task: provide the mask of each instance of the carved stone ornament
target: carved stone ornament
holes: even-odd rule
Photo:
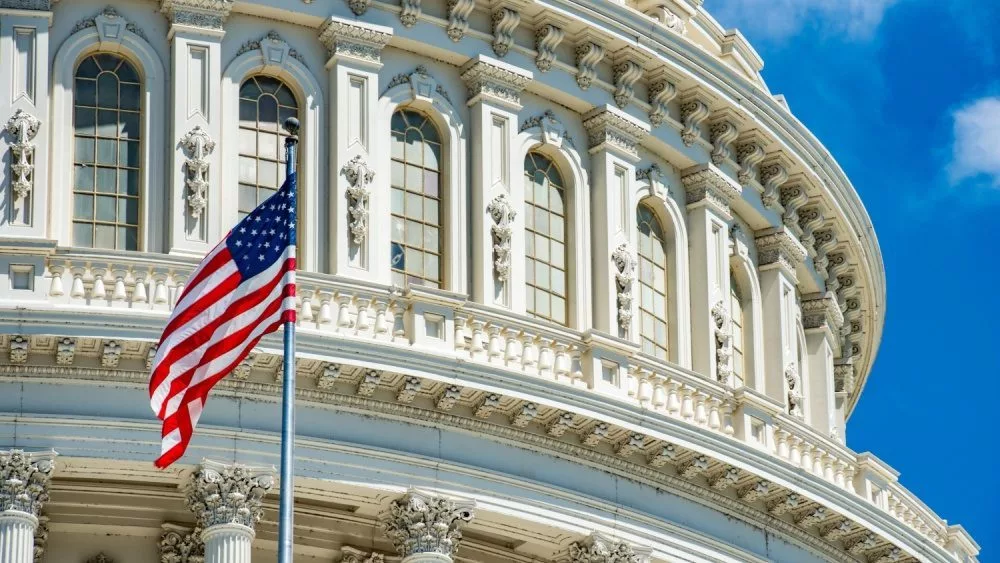
[[[507,65],[501,66],[493,63],[481,56],[472,60],[461,69],[461,77],[467,86],[469,99],[473,100],[481,96],[488,97],[495,101],[511,106],[520,106],[520,93],[532,78],[531,74]]]
[[[565,31],[561,28],[550,23],[541,26],[536,30],[535,37],[535,44],[537,53],[535,61],[538,69],[542,72],[546,72],[551,69],[553,63],[556,59],[556,50],[565,36]]]
[[[718,166],[732,158],[731,144],[737,138],[739,133],[737,128],[731,121],[723,119],[715,122],[711,125],[710,132],[710,141],[713,146],[711,157],[713,164]]]
[[[470,501],[454,501],[447,498],[411,489],[402,497],[392,502],[389,508],[389,513],[383,522],[387,537],[393,542],[399,555],[405,558],[415,554],[428,553],[436,553],[450,556],[454,554],[462,537],[461,528],[473,519],[475,503]]]
[[[788,413],[801,419],[803,415],[802,404],[803,397],[802,392],[802,381],[799,373],[797,364],[793,362],[788,364],[785,369],[784,374],[787,387],[787,393]]]
[[[39,11],[50,11],[51,9],[52,0],[0,0],[0,9],[28,10]]]
[[[637,261],[628,244],[623,243],[616,248],[611,256],[615,269],[618,310],[617,320],[620,327],[625,331],[629,329],[632,320],[633,288],[636,277]]]
[[[686,170],[682,173],[681,180],[686,190],[686,202],[689,206],[705,202],[728,212],[731,201],[741,198],[741,188],[733,184],[729,177],[713,166],[707,165]]]
[[[650,552],[649,548],[634,548],[626,543],[615,540],[597,532],[593,532],[590,536],[582,540],[571,543],[569,547],[570,563],[645,563],[649,561]]]
[[[643,69],[641,65],[631,60],[623,60],[613,67],[614,72],[613,81],[616,89],[613,96],[616,104],[621,108],[625,108],[634,99],[634,85],[643,74]]]
[[[172,24],[221,30],[236,0],[162,0],[161,11],[165,13]]]
[[[55,451],[32,453],[27,453],[18,449],[14,449],[0,452],[0,512],[14,510],[38,516],[44,503],[48,501],[48,487],[55,465]]]
[[[686,33],[686,21],[681,17],[667,7],[666,5],[661,4],[646,11],[645,14],[653,19],[669,30],[682,35]]]
[[[657,127],[661,125],[669,114],[668,103],[676,96],[677,90],[674,83],[664,78],[651,80],[648,92],[648,100],[650,104],[649,120],[653,127]]]
[[[209,186],[209,169],[210,165],[208,158],[214,151],[216,144],[206,131],[199,126],[197,126],[182,137],[180,142],[186,154],[186,184],[188,188],[187,200],[192,218],[198,219],[206,208]]]
[[[692,146],[701,135],[701,124],[709,115],[709,108],[706,103],[698,99],[683,100],[680,107],[681,117],[681,121],[683,125],[681,136],[683,143],[687,146]]]
[[[836,298],[832,293],[817,295],[803,296],[800,306],[803,328],[808,329],[827,327],[836,332],[843,325],[844,317]]]
[[[590,150],[605,146],[619,151],[634,158],[638,158],[638,145],[641,139],[649,133],[650,129],[648,125],[637,120],[613,106],[599,106],[585,116],[583,125],[588,134],[588,143]]]
[[[27,362],[29,352],[30,340],[24,336],[18,335],[10,336],[9,347],[9,361],[13,364],[23,364]]]
[[[237,51],[236,56],[238,57],[248,52],[259,51],[267,64],[280,66],[284,64],[284,59],[286,55],[298,61],[304,65],[306,64],[304,56],[295,49],[290,47],[287,43],[277,32],[272,30],[259,39],[246,41]]]
[[[755,241],[758,251],[758,261],[760,266],[767,266],[773,264],[777,264],[792,274],[795,270],[796,266],[804,261],[807,255],[806,250],[796,238],[785,228],[781,227],[776,229],[769,229],[756,236]]]
[[[330,17],[326,23],[321,27],[319,38],[326,48],[330,57],[346,57],[367,63],[381,64],[381,52],[392,36],[391,28],[371,25]]]
[[[19,109],[7,121],[5,129],[13,137],[13,141],[10,145],[12,179],[10,184],[15,201],[29,196],[33,188],[34,180],[35,146],[32,142],[40,128],[40,121],[32,115]]]
[[[789,176],[787,168],[784,163],[776,161],[770,161],[760,165],[759,180],[763,188],[762,197],[762,204],[780,214],[784,211],[781,206],[781,185],[787,181]]]
[[[753,139],[743,142],[738,142],[737,147],[737,162],[740,167],[738,174],[738,180],[740,184],[746,186],[756,177],[756,165],[765,158],[765,151],[761,141]]]
[[[596,67],[604,58],[606,51],[604,47],[596,43],[590,41],[586,41],[576,46],[575,51],[577,70],[576,81],[581,89],[586,90],[592,85],[593,81],[596,77]]]
[[[143,30],[130,20],[118,14],[112,6],[107,6],[99,13],[92,17],[79,20],[71,30],[71,34],[75,33],[84,29],[95,28],[103,41],[112,41],[119,42],[123,39],[122,30],[131,32],[144,40],[148,40]]]
[[[253,528],[260,519],[263,512],[262,502],[264,497],[273,486],[275,481],[272,469],[255,468],[242,465],[225,465],[217,462],[205,461],[193,476],[188,486],[186,500],[188,507],[195,515],[200,526],[206,529],[216,525],[237,524]]]
[[[455,42],[460,41],[468,31],[469,27],[469,23],[468,19],[475,7],[475,0],[449,0],[448,5],[448,25],[446,31],[447,35]]]
[[[500,194],[493,199],[487,207],[487,211],[492,221],[491,230],[493,239],[494,269],[498,281],[504,283],[509,279],[511,268],[511,239],[513,232],[513,223],[516,217],[516,211],[510,204],[505,194]]]
[[[716,347],[717,380],[721,383],[727,384],[734,373],[732,362],[733,356],[733,339],[729,314],[723,302],[719,300],[711,311]]]
[[[418,65],[412,72],[396,74],[387,84],[383,95],[391,89],[401,85],[409,85],[411,90],[411,95],[414,99],[421,98],[431,101],[435,92],[451,104],[451,98],[447,92],[435,79],[424,65]]]
[[[524,121],[519,128],[519,132],[523,132],[535,128],[540,128],[542,135],[542,142],[548,144],[560,146],[565,139],[571,146],[574,144],[565,126],[556,116],[551,110],[547,110],[540,115],[537,115]]]
[[[161,558],[161,563],[204,563],[205,557],[205,547],[201,538],[202,530],[199,526],[191,529],[171,524],[164,524],[159,543]]]
[[[360,246],[365,240],[367,235],[369,218],[368,203],[371,192],[369,186],[374,180],[375,172],[364,160],[361,155],[357,155],[346,164],[342,170],[349,184],[346,193],[349,200],[348,212],[351,218],[349,228],[354,243]]]
[[[400,20],[404,27],[413,27],[417,22],[422,13],[421,0],[400,0]]]
[[[492,45],[493,51],[501,58],[506,56],[514,42],[514,33],[521,20],[520,14],[517,10],[507,7],[499,7],[492,13],[492,26],[494,38]]]
[[[368,10],[372,3],[372,0],[347,0],[348,6],[351,11],[357,16],[361,16],[365,14]]]
[[[106,555],[106,554],[102,552],[88,559],[86,563],[115,563],[115,560]]]
[[[39,516],[37,526],[34,534],[33,557],[33,563],[41,563],[44,554],[47,541],[50,533],[49,518],[45,516]]]
[[[341,557],[338,563],[384,563],[385,559],[382,554],[375,552],[368,552],[347,546],[341,547]]]

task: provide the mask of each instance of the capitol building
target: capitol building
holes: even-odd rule
[[[896,471],[870,453],[852,451],[845,428],[873,367],[884,325],[886,279],[875,232],[857,193],[832,156],[761,78],[762,60],[739,31],[724,29],[697,0],[0,0],[0,563],[256,563],[276,561],[282,348],[281,333],[269,335],[214,389],[185,457],[165,471],[154,469],[162,430],[148,403],[149,368],[170,310],[204,253],[285,180],[284,120],[299,118],[297,424],[294,541],[297,562],[426,563],[976,562],[980,547],[960,525],[950,524],[905,488]]]

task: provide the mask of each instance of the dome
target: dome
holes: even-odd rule
[[[723,29],[697,0],[583,1],[261,0],[0,0],[0,83],[12,85],[0,99],[7,135],[0,139],[0,214],[0,475],[0,563],[91,561],[244,563],[275,560],[283,350],[280,331],[263,337],[211,392],[186,455],[164,472],[152,467],[161,447],[161,425],[149,408],[149,374],[165,324],[202,257],[283,184],[289,164],[297,170],[295,557],[299,561],[659,563],[724,561],[971,562],[980,549],[962,528],[945,522],[900,483],[898,473],[874,456],[849,449],[845,428],[877,353],[884,319],[885,277],[878,241],[861,200],[834,158],[761,79],[762,60],[738,31]],[[285,154],[289,117],[300,121],[297,154]]]

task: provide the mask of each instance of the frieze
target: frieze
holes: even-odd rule
[[[782,227],[775,229],[768,229],[761,232],[756,236],[755,240],[758,251],[758,259],[760,266],[765,266],[777,264],[786,269],[790,274],[794,274],[796,267],[804,261],[807,255],[806,250],[787,228]]]
[[[162,0],[161,11],[166,14],[172,24],[218,30],[222,30],[225,22],[235,4],[235,0]]]

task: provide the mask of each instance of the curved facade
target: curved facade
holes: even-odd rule
[[[276,547],[276,489],[271,468],[278,463],[281,341],[272,334],[215,389],[186,456],[167,472],[153,470],[161,428],[148,409],[147,372],[163,324],[199,257],[284,180],[283,120],[300,118],[299,303],[296,559],[302,561],[510,562],[976,561],[979,548],[960,526],[949,525],[899,484],[897,473],[870,454],[847,448],[844,427],[875,358],[883,324],[885,281],[878,243],[859,197],[831,156],[760,79],[761,60],[739,32],[723,30],[696,0],[633,1],[177,0],[122,2],[0,0],[0,85],[0,118],[8,121],[0,145],[0,474],[0,562],[273,561]]]

